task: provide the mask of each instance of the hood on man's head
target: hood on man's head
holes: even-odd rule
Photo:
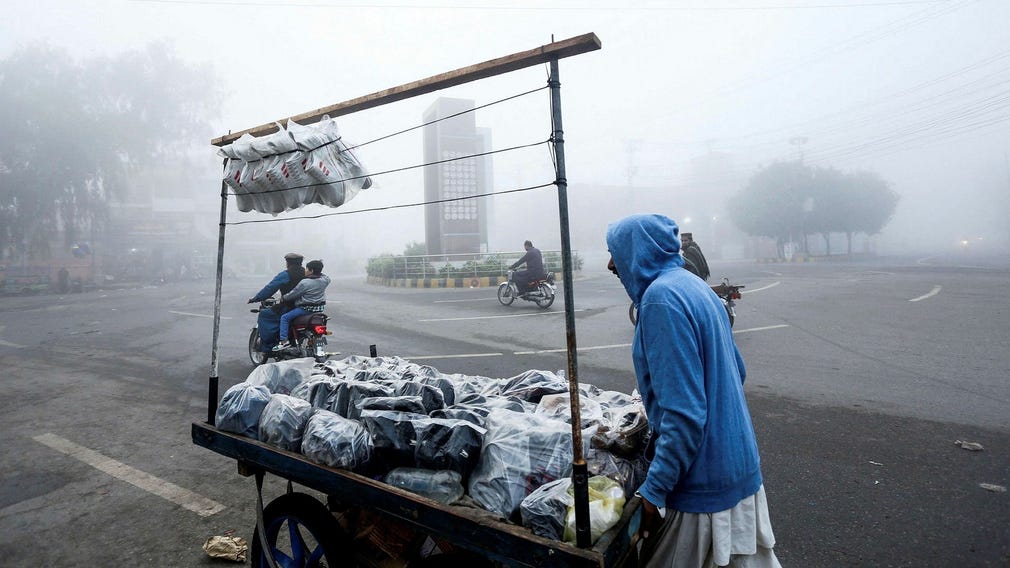
[[[657,214],[640,214],[626,217],[608,226],[606,241],[617,272],[627,292],[634,302],[638,303],[645,290],[661,273],[684,264],[680,251],[679,227],[671,218]]]

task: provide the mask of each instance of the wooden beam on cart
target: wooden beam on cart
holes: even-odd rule
[[[336,117],[402,100],[478,80],[584,53],[601,49],[601,41],[593,32],[544,45],[540,47],[490,60],[346,101],[215,138],[210,142],[217,147],[233,142],[245,133],[257,136],[267,135],[277,131],[276,123],[284,123],[289,120],[304,125],[318,122],[323,116]]]

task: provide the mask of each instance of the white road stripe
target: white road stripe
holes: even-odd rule
[[[17,348],[24,348],[25,346],[10,342],[2,340],[0,340],[0,346],[3,346]]]
[[[617,344],[577,348],[578,352],[595,350],[628,347],[632,346],[629,342],[625,344]],[[567,348],[557,349],[515,352],[514,355],[526,355],[535,354],[552,353],[567,352]]]
[[[60,437],[50,433],[34,436],[33,439],[51,448],[67,455],[123,481],[161,497],[201,516],[206,517],[224,510],[225,506],[193,492],[136,469]]]
[[[745,333],[751,332],[760,331],[790,327],[786,324],[775,325],[762,327],[737,330],[732,331],[734,334]]]
[[[504,315],[494,316],[481,316],[469,317],[449,318],[427,319],[421,319],[416,321],[423,322],[461,321],[468,320],[495,319],[508,318],[553,315],[564,315],[565,311],[554,311],[552,312],[541,312],[521,314]],[[587,311],[584,309],[580,310],[573,310],[576,312]]]
[[[438,355],[415,356],[405,357],[405,359],[413,361],[415,360],[434,359],[468,358],[473,357],[485,357],[502,356],[504,353],[475,353],[473,354]]]
[[[451,300],[437,300],[432,303],[447,303],[470,302],[477,302],[479,301],[484,302],[488,302],[496,300],[496,298],[492,297],[486,298],[465,299]]]
[[[741,293],[744,294],[751,293],[768,289],[778,285],[782,282],[776,281],[768,285],[761,288],[754,289],[748,290],[741,290]]]
[[[208,315],[206,314],[200,314],[169,310],[169,313],[180,315],[193,317],[212,318],[214,317],[213,314]],[[221,319],[226,320],[233,319],[230,317],[222,316]]]
[[[942,286],[936,284],[931,291],[921,296],[907,300],[910,302],[917,302],[929,298],[938,294],[942,290]]]

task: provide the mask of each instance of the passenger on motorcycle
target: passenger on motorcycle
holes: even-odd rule
[[[298,282],[305,277],[305,271],[302,265],[303,255],[296,253],[288,253],[285,257],[286,269],[278,274],[263,288],[256,295],[249,299],[247,303],[256,303],[261,302],[273,296],[278,290],[283,295],[294,289]],[[293,304],[281,302],[269,309],[259,310],[257,326],[260,338],[260,351],[269,353],[279,341],[280,316],[292,308]]]
[[[515,281],[520,293],[523,293],[529,290],[529,286],[532,282],[546,278],[541,251],[533,246],[531,240],[525,240],[524,245],[526,252],[524,256],[508,267],[513,270],[525,263],[526,265],[526,270],[516,270],[514,277]]]
[[[322,273],[323,265],[322,260],[312,260],[306,264],[305,277],[289,292],[282,295],[282,302],[293,302],[295,307],[282,315],[280,319],[280,341],[278,345],[273,347],[273,351],[281,351],[291,346],[288,340],[290,325],[293,320],[299,316],[311,313],[323,312],[325,308],[325,291],[331,280],[328,276]]]

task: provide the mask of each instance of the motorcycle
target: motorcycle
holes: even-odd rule
[[[712,290],[720,297],[728,316],[731,329],[735,322],[735,312],[736,300],[742,299],[742,294],[741,289],[745,287],[744,285],[734,284],[730,284],[728,278],[723,278],[722,284],[711,286]],[[633,325],[637,324],[637,307],[633,302],[629,307],[629,319]]]
[[[260,339],[257,326],[253,325],[248,344],[250,361],[255,365],[266,363],[271,357],[278,361],[297,358],[312,357],[318,362],[324,362],[332,353],[325,352],[325,347],[327,343],[326,336],[332,334],[327,328],[328,315],[322,313],[309,313],[295,318],[291,323],[289,329],[289,342],[292,346],[282,351],[262,352],[260,348]],[[262,310],[270,309],[277,303],[273,298],[269,298],[260,303],[259,308],[250,309],[250,313],[258,313]]]
[[[535,302],[540,308],[548,308],[553,304],[556,294],[555,278],[553,273],[548,273],[546,278],[530,282],[528,290],[521,292],[514,278],[515,270],[509,270],[507,281],[499,285],[497,292],[497,298],[502,305],[508,306],[517,298]]]

